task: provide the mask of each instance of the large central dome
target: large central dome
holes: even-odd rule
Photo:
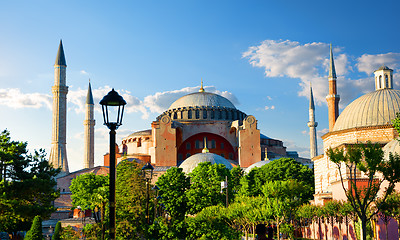
[[[208,92],[195,92],[197,93],[192,93],[184,96],[180,98],[170,105],[169,110],[171,110],[186,107],[193,107],[191,108],[200,107],[214,107],[229,108],[236,109],[234,105],[227,99],[226,98],[216,94]]]
[[[337,131],[359,127],[366,127],[386,125],[391,124],[392,120],[396,118],[396,113],[400,111],[400,91],[392,89],[381,89],[368,94],[362,96],[357,99],[347,106],[344,110],[339,116],[334,126],[333,131]]]

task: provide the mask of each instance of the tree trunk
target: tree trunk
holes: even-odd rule
[[[361,222],[362,228],[362,240],[366,240],[367,231],[366,226],[367,225],[366,216],[362,216]]]
[[[385,221],[385,226],[386,236],[386,240],[388,240],[388,221]]]
[[[277,238],[280,240],[280,224],[277,224]]]

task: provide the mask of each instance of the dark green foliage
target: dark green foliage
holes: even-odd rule
[[[221,194],[221,182],[225,181],[225,177],[228,176],[228,183],[231,179],[230,172],[223,164],[212,164],[209,162],[200,163],[189,175],[191,183],[190,189],[186,191],[188,200],[188,206],[189,208],[188,213],[193,214],[200,212],[203,208],[215,205],[220,205],[225,206],[226,197],[225,194]],[[233,198],[232,197],[232,189],[229,189],[229,199]]]
[[[35,216],[34,220],[33,221],[32,225],[30,229],[27,233],[24,239],[27,240],[43,240],[42,229],[42,221],[40,216]]]
[[[240,239],[240,233],[229,226],[228,221],[224,213],[226,210],[224,207],[218,206],[205,207],[200,213],[199,213],[194,217],[188,217],[187,220],[187,239],[222,239],[227,240],[236,239]]]
[[[158,194],[162,197],[159,202],[160,204],[164,204],[169,214],[173,220],[183,221],[187,210],[187,198],[185,192],[189,187],[190,185],[189,179],[186,177],[181,168],[171,167],[173,168],[168,169],[166,173],[161,176],[158,180],[156,184],[160,189]]]
[[[61,230],[62,230],[61,226],[61,222],[57,222],[56,226],[55,227],[54,234],[53,232],[52,240],[61,240]]]
[[[240,166],[235,166],[237,167],[232,168],[230,172],[231,172],[231,180],[228,184],[229,186],[232,190],[234,194],[235,195],[239,193],[241,186],[240,182],[242,177],[244,176],[244,172]]]
[[[18,231],[28,230],[34,217],[38,215],[44,218],[48,218],[55,209],[51,203],[59,196],[59,192],[55,188],[56,184],[55,177],[60,171],[51,167],[45,157],[45,153],[42,149],[31,154],[27,153],[27,142],[12,141],[9,132],[6,130],[0,133],[0,231],[11,233]]]
[[[144,229],[147,224],[145,223],[146,199],[146,184],[141,175],[141,166],[134,161],[125,160],[119,163],[117,167],[116,192],[116,212],[117,218],[116,227],[117,239],[138,239],[144,233]]]
[[[258,196],[262,194],[262,188],[264,184],[268,181],[283,181],[291,179],[298,180],[296,181],[301,182],[306,186],[308,186],[308,191],[303,193],[302,196],[305,200],[309,200],[313,198],[314,180],[314,175],[313,170],[299,163],[293,159],[289,158],[282,158],[273,161],[265,165],[260,168],[255,168],[251,170],[251,172],[243,177],[240,183],[242,185],[239,194],[247,196]]]
[[[61,239],[64,240],[79,240],[79,234],[78,232],[74,230],[72,226],[69,226],[62,228],[61,235]]]

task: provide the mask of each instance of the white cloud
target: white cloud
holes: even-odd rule
[[[324,135],[329,132],[329,129],[327,128],[323,128],[325,129],[317,130],[317,134],[318,138],[322,137]]]
[[[84,70],[82,70],[81,69],[80,74],[85,75],[89,75],[89,73]]]
[[[329,43],[316,42],[304,44],[295,41],[285,40],[265,40],[260,45],[250,47],[242,56],[248,59],[250,64],[264,69],[266,77],[284,77],[300,79],[301,90],[298,92],[299,96],[309,97],[309,84],[312,83],[315,101],[319,105],[326,104],[325,98],[328,92],[328,85],[327,81],[329,66]],[[353,57],[341,52],[345,51],[340,47],[333,48],[337,76],[338,92],[341,97],[340,106],[345,106],[357,96],[363,93],[372,91],[374,88],[372,79],[351,79],[348,75],[355,72],[355,68],[361,73],[366,73],[370,76],[380,65],[385,64],[395,70],[399,70],[400,60],[400,53],[395,53],[379,54],[375,55],[365,54],[358,58]],[[400,85],[398,74],[395,74],[398,80],[394,85]],[[356,63],[352,63],[350,59],[356,59]]]
[[[128,103],[125,107],[125,113],[134,113],[138,112],[142,114],[142,119],[148,119],[149,115],[149,112],[156,113],[161,113],[166,110],[176,100],[184,95],[198,91],[199,87],[188,87],[177,90],[161,92],[146,96],[143,101],[134,96],[128,91],[121,89],[116,90],[124,99]],[[0,89],[0,105],[5,105],[14,108],[24,108],[28,107],[33,108],[38,108],[44,106],[51,110],[52,108],[52,96],[48,94],[32,93],[23,94],[19,89]],[[79,89],[69,89],[67,96],[68,106],[68,110],[72,110],[79,114],[85,112],[86,105],[87,89],[77,88]],[[111,87],[107,86],[96,88],[92,88],[93,100],[95,104],[95,111],[102,113],[101,106],[98,104],[103,97],[111,90]],[[237,98],[230,92],[217,90],[213,85],[204,87],[206,91],[218,94],[227,98],[235,105],[239,104]]]
[[[271,106],[265,106],[265,108],[263,109],[268,110],[274,110],[275,108],[275,106],[273,105]]]
[[[14,88],[8,88],[6,89],[0,89],[0,105],[8,106],[8,107],[16,109],[21,108],[39,108],[44,107],[52,110],[52,99],[51,95],[47,94],[35,93],[21,93],[20,89]]]
[[[144,99],[144,106],[154,113],[160,113],[164,111],[175,101],[181,97],[190,93],[198,92],[200,86],[195,87],[188,87],[177,90],[161,92],[158,92],[153,95],[146,96]],[[206,92],[214,93],[222,96],[230,100],[234,105],[238,105],[239,101],[237,99],[232,93],[225,91],[221,91],[217,90],[214,86],[205,86],[204,88]]]

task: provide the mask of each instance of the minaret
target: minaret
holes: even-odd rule
[[[336,77],[336,73],[335,69],[333,56],[332,49],[332,44],[330,47],[330,58],[329,81],[329,95],[327,96],[326,97],[328,105],[329,123],[329,131],[333,131],[332,130],[335,124],[335,122],[339,114],[339,108],[338,108],[340,97],[337,93]]]
[[[53,98],[53,111],[52,134],[52,145],[50,154],[49,161],[55,168],[61,168],[61,176],[69,173],[67,158],[66,147],[66,124],[67,104],[67,100],[66,96],[68,92],[68,86],[66,86],[66,62],[63,47],[61,39],[60,42],[59,47],[54,67],[55,70],[54,85],[52,88]]]
[[[94,104],[91,87],[90,81],[89,79],[89,83],[86,101],[86,110],[84,124],[84,130],[85,140],[84,145],[85,143],[84,150],[84,168],[93,168],[94,166],[94,128],[95,124],[94,115]]]
[[[310,85],[310,97],[309,116],[309,121],[307,124],[310,129],[310,157],[311,159],[318,155],[317,149],[317,145],[316,128],[318,124],[319,123],[315,122],[315,109],[313,95],[311,84]]]

